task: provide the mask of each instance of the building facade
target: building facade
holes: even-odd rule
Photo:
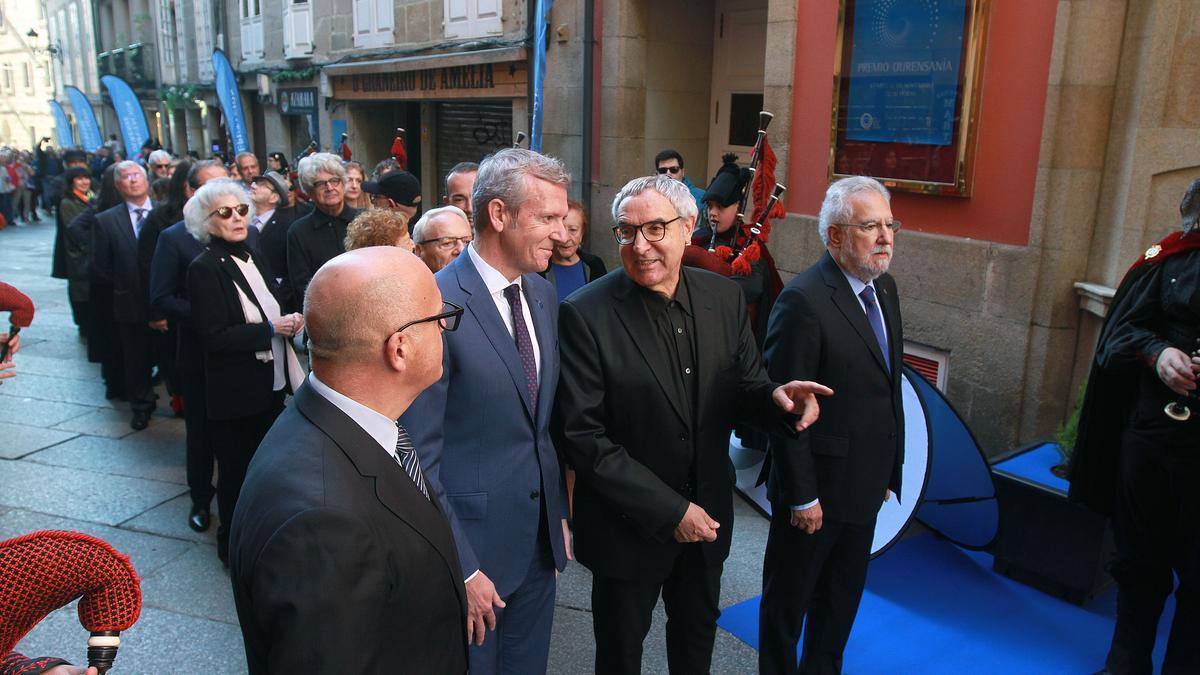
[[[0,145],[7,145],[22,149],[32,149],[42,137],[54,137],[54,122],[46,102],[53,96],[53,69],[58,66],[60,52],[49,39],[45,9],[40,3],[30,3],[17,0],[0,0]]]

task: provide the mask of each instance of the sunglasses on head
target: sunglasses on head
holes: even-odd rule
[[[661,166],[657,168],[657,172],[660,174],[672,173],[673,174],[679,173],[683,168],[680,166]]]
[[[235,206],[223,206],[218,208],[210,213],[209,218],[215,215],[223,219],[229,219],[235,211],[240,216],[245,216],[249,210],[249,204],[242,203]]]

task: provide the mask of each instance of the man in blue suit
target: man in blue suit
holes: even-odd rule
[[[568,561],[566,490],[548,426],[559,375],[557,339],[557,300],[552,285],[537,274],[547,267],[555,242],[564,242],[569,176],[561,162],[524,149],[505,149],[483,160],[473,192],[475,238],[469,248],[435,276],[444,299],[465,309],[457,331],[444,334],[443,377],[417,400],[401,420],[412,436],[427,478],[450,519],[462,565],[468,604],[471,673],[534,673],[546,671],[556,589],[556,574]]]

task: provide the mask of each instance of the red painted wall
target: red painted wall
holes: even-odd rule
[[[937,197],[899,192],[893,192],[893,213],[908,229],[1020,245],[1027,245],[1042,128],[1057,3],[1044,0],[993,0],[983,68],[983,83],[972,197]],[[788,211],[816,215],[827,185],[838,3],[803,0],[798,3],[793,92],[793,114],[790,143]]]

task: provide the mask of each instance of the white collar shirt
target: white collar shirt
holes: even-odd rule
[[[276,209],[273,209],[257,213],[253,222],[253,225],[261,232],[266,224],[271,218]]]
[[[308,379],[315,392],[327,400],[345,414],[377,442],[392,459],[397,461],[396,450],[398,431],[395,421],[376,411],[338,392],[319,380],[315,373],[310,372]]]
[[[890,342],[890,336],[888,333],[887,324],[882,314],[882,310],[878,298],[878,293],[874,286],[873,281],[865,283],[839,266],[839,268],[847,280],[856,299],[863,310],[864,314],[868,312],[867,308],[860,295],[864,288],[870,286],[876,293],[876,307],[875,311],[880,319],[880,324],[883,328],[886,337]]]
[[[467,246],[467,252],[488,290],[504,324],[515,345],[515,335],[511,309],[508,301],[504,295],[504,289],[515,283],[520,287],[522,300],[521,304],[523,317],[531,340],[537,370],[540,378],[541,369],[540,348],[537,335],[533,324],[529,298],[524,292],[523,278],[519,276],[514,280],[507,280],[501,273],[486,262],[476,251],[473,243]]]
[[[138,223],[139,219],[137,211],[142,209],[142,224],[144,225],[145,221],[153,207],[152,202],[148,196],[141,204],[136,204],[132,202],[125,202],[131,225],[133,227],[135,238],[138,236]]]

